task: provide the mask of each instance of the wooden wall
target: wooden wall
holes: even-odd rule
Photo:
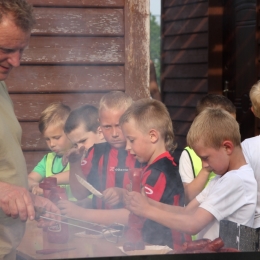
[[[162,19],[161,23],[162,27],[161,31],[162,39],[161,51],[162,55],[161,62],[162,66],[161,77],[161,84],[163,101],[167,106],[172,118],[177,142],[178,146],[175,152],[175,158],[178,163],[180,154],[186,145],[186,135],[191,123],[195,116],[195,108],[198,100],[208,92],[208,69],[209,65],[208,56],[208,43],[209,39],[208,28],[208,0],[162,0]]]
[[[35,6],[36,25],[32,31],[31,39],[28,47],[25,51],[20,66],[13,71],[6,82],[14,104],[15,112],[22,126],[23,131],[22,144],[29,171],[35,166],[48,149],[39,132],[37,123],[41,111],[53,102],[60,101],[75,108],[85,104],[91,104],[97,106],[102,94],[112,90],[118,90],[127,92],[135,99],[149,96],[149,0],[144,0],[27,0]]]

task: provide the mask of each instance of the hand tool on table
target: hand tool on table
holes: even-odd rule
[[[112,224],[108,226],[103,225],[74,218],[69,217],[64,215],[57,214],[46,210],[46,209],[42,207],[38,207],[34,207],[36,215],[35,216],[35,220],[36,220],[40,218],[53,221],[60,223],[66,224],[72,226],[87,230],[92,232],[96,232],[97,234],[101,234],[106,240],[110,242],[117,243],[119,238],[123,236],[125,226],[123,224],[117,223]],[[71,220],[80,222],[94,226],[93,227],[93,228],[89,228],[82,226],[63,221],[59,221],[49,217],[43,216],[45,214],[49,214],[59,216],[63,219],[65,218]],[[116,240],[111,240],[109,237],[110,234]],[[102,228],[101,230],[97,230],[93,229],[96,227],[98,227]]]

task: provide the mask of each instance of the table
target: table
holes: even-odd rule
[[[26,229],[25,234],[17,250],[17,255],[23,258],[31,260],[32,259],[57,259],[76,258],[93,257],[116,256],[121,256],[125,255],[117,248],[123,244],[123,241],[119,241],[117,244],[109,242],[104,238],[95,236],[89,237],[79,237],[74,234],[85,230],[69,226],[69,234],[70,234],[68,243],[64,244],[59,244],[49,243],[47,240],[47,234],[42,229],[37,227],[37,222],[28,220],[26,224]],[[36,250],[47,249],[54,249],[75,248],[74,250],[64,251],[55,253],[47,254],[40,254],[36,253]]]

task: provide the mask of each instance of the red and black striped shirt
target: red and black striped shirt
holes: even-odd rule
[[[145,188],[145,191],[148,197],[156,201],[166,204],[180,206],[184,206],[184,190],[182,181],[177,167],[172,157],[169,152],[165,152],[156,158],[153,163],[145,167],[142,179],[142,183]],[[185,240],[185,236],[183,233],[173,230],[151,220],[147,219],[144,224],[142,232],[143,232],[143,238],[145,242],[156,245],[167,245],[170,247],[182,245]]]
[[[127,151],[123,148],[117,149],[113,147],[108,143],[102,143],[96,144],[89,150],[87,157],[83,160],[82,165],[82,169],[83,173],[86,177],[88,182],[101,192],[102,192],[108,188],[115,187],[126,188],[126,185],[130,183],[128,172],[128,168],[140,168],[140,163]],[[94,196],[93,199],[93,204],[94,208],[105,208],[104,202]]]

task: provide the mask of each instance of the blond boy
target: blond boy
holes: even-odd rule
[[[198,238],[216,239],[219,235],[219,220],[226,219],[241,224],[252,227],[256,202],[256,196],[257,184],[251,167],[247,165],[240,146],[240,136],[238,123],[229,113],[220,109],[207,108],[197,116],[192,124],[187,136],[187,143],[196,153],[201,158],[203,166],[216,173],[217,175],[201,193],[184,208],[163,204],[146,198],[135,192],[130,192],[125,195],[125,201],[128,209],[138,215],[148,218],[165,226],[170,228],[191,234],[195,234],[199,233]]]
[[[120,123],[123,133],[127,140],[126,149],[141,163],[146,164],[142,172],[142,184],[147,197],[158,202],[170,205],[175,205],[184,206],[184,190],[178,169],[170,152],[173,152],[175,148],[172,122],[168,112],[164,104],[159,101],[150,99],[142,99],[137,101],[124,113],[120,119]],[[162,225],[148,219],[144,223],[142,231],[144,241],[150,244],[163,245],[167,245],[173,247],[180,245],[186,240],[182,233],[174,231]]]
[[[70,108],[62,103],[53,103],[46,108],[41,114],[39,121],[39,130],[43,136],[51,152],[45,155],[42,159],[28,176],[29,188],[32,192],[32,193],[40,195],[43,194],[43,190],[39,187],[39,183],[45,178],[48,177],[53,176],[57,178],[57,183],[60,185],[69,183],[69,164],[63,165],[62,162],[62,156],[67,150],[71,148],[71,143],[64,132],[63,128],[68,117],[70,112]],[[66,187],[68,196],[72,197],[68,184]]]
[[[260,162],[259,158],[260,150],[260,137],[259,135],[254,137],[246,139],[241,144],[246,161],[249,163],[252,168],[254,172],[255,177],[258,184],[257,195],[257,204],[256,208],[254,224],[254,228],[259,228],[260,226],[260,184],[259,186],[260,180]],[[257,83],[253,85],[251,89],[249,94],[252,105],[251,109],[254,114],[257,118],[260,118],[260,82],[258,81]]]

